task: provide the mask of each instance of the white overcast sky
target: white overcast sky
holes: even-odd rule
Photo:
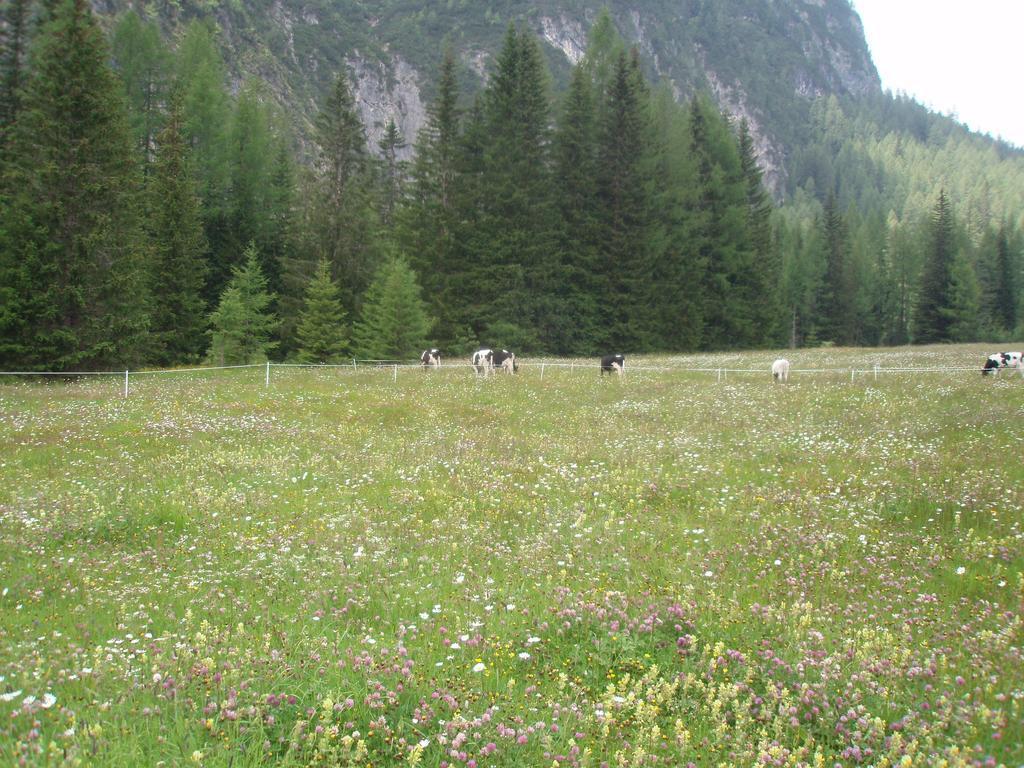
[[[863,23],[868,44],[885,89],[908,94],[936,111],[954,115],[973,130],[997,136],[1024,148],[1024,0],[851,0]]]

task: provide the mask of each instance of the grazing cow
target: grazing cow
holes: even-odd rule
[[[614,373],[621,376],[624,372],[625,359],[623,354],[615,354],[611,355],[607,355],[601,358],[601,362],[600,377],[607,373],[610,375]]]
[[[493,352],[493,368],[500,368],[510,375],[518,371],[518,363],[517,365],[515,354],[503,349],[499,352]]]
[[[989,356],[982,370],[982,375],[995,374],[1001,369],[1006,368],[1014,368],[1018,369],[1024,378],[1024,359],[1021,352],[1004,352],[1002,353],[996,353]]]
[[[420,357],[421,365],[425,368],[430,367],[439,368],[441,364],[441,357],[438,349],[424,350]]]
[[[787,382],[790,368],[790,364],[788,360],[780,358],[775,360],[771,367],[773,379],[778,382]]]
[[[484,348],[476,351],[473,355],[471,363],[475,370],[476,374],[487,376],[493,371],[494,365],[494,354],[493,350]]]

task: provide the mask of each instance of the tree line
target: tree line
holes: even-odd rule
[[[702,350],[825,343],[864,344],[945,341],[1009,335],[1020,331],[1021,236],[1010,219],[967,227],[943,191],[920,216],[845,206],[838,181],[820,197],[807,185],[778,207],[765,190],[749,127],[730,120],[702,93],[680,105],[672,91],[645,79],[638,54],[619,37],[606,13],[594,23],[587,51],[564,93],[554,94],[538,39],[510,26],[485,89],[474,95],[460,93],[458,63],[450,49],[440,63],[437,92],[408,162],[400,160],[407,141],[391,122],[376,148],[369,147],[346,73],[340,73],[316,114],[311,141],[300,146],[288,121],[258,82],[243,82],[233,97],[213,32],[199,21],[189,25],[172,54],[153,25],[127,13],[106,40],[85,0],[11,0],[5,12],[0,111],[0,367],[32,370],[251,362],[269,357],[331,363],[344,357],[407,358],[429,344],[459,354],[479,343],[552,354]]]

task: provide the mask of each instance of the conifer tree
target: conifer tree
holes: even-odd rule
[[[552,349],[560,353],[589,354],[600,352],[598,306],[602,278],[598,273],[599,231],[596,189],[597,170],[595,105],[589,76],[582,66],[576,66],[573,71],[555,141],[556,178],[560,180],[560,191],[558,196],[560,272],[557,276],[557,299],[571,321],[562,323],[551,339]]]
[[[740,158],[735,139],[727,123],[706,97],[696,96],[690,104],[691,144],[697,171],[695,201],[690,219],[692,246],[696,252],[695,262],[703,269],[702,291],[703,345],[707,348],[756,346],[758,333],[753,312],[755,288],[751,285],[753,254],[748,233],[747,180],[741,172]]]
[[[346,306],[355,307],[372,276],[379,257],[377,240],[378,218],[372,204],[372,182],[370,156],[367,148],[365,130],[356,111],[354,100],[345,73],[340,73],[316,121],[318,160],[314,184],[316,191],[308,225],[313,239],[313,252],[324,255],[330,262],[333,274],[340,282],[343,300]]]
[[[995,284],[996,288],[994,293],[995,317],[1002,331],[1009,334],[1015,331],[1019,319],[1018,300],[1018,277],[1020,270],[1012,250],[1005,222],[1000,228],[996,240]]]
[[[755,333],[751,340],[757,346],[767,344],[779,337],[782,330],[778,323],[779,311],[778,287],[780,276],[780,262],[778,250],[773,239],[771,221],[773,205],[764,185],[762,172],[758,164],[754,142],[747,122],[744,118],[740,124],[738,143],[742,175],[746,185],[747,227],[752,259],[748,280],[752,322]]]
[[[302,362],[324,364],[338,363],[348,348],[349,338],[345,312],[340,301],[338,289],[331,278],[329,265],[325,258],[318,262],[316,272],[306,288],[305,302],[297,329],[298,359]]]
[[[382,265],[366,293],[361,317],[354,330],[354,344],[358,354],[364,358],[382,360],[398,360],[416,356],[426,344],[431,325],[414,272],[401,258],[392,258]]]
[[[948,321],[949,335],[948,340],[955,342],[966,342],[978,340],[981,331],[980,320],[981,289],[972,265],[965,253],[960,252],[954,258],[950,271],[949,306],[943,313]]]
[[[838,203],[834,195],[830,195],[825,205],[821,223],[824,254],[825,271],[817,304],[820,314],[817,326],[820,339],[843,345],[854,344],[855,324],[853,303],[854,289],[850,259],[849,233],[846,221],[838,208]]]
[[[2,24],[0,24],[0,153],[2,153],[8,128],[12,125],[20,103],[20,90],[25,77],[27,53],[29,46],[29,35],[31,0],[9,0],[2,14]]]
[[[394,226],[395,211],[402,197],[405,180],[407,163],[399,159],[399,153],[407,146],[393,119],[388,121],[383,135],[377,144],[381,154],[381,162],[382,166],[380,214],[381,223],[385,230],[390,232]]]
[[[597,156],[597,187],[602,249],[598,271],[601,277],[602,294],[596,297],[601,312],[602,344],[618,351],[644,349],[648,343],[646,319],[643,315],[647,277],[650,273],[647,233],[649,206],[647,183],[644,173],[647,131],[645,107],[647,97],[636,57],[621,53],[617,59],[601,112]]]
[[[506,343],[521,348],[546,348],[559,320],[554,293],[556,218],[552,200],[549,116],[546,73],[537,41],[531,34],[509,27],[498,59],[496,72],[485,93],[483,114],[487,139],[483,157],[483,195],[473,202],[481,213],[475,240],[482,245],[468,255],[474,265],[473,284],[484,287],[473,328],[481,332],[499,323]]]
[[[957,253],[953,213],[946,192],[942,190],[932,212],[927,238],[928,243],[914,322],[914,343],[925,344],[950,340],[951,277],[953,264]]]
[[[689,128],[685,113],[678,105],[673,94],[667,87],[658,88],[652,103],[653,157],[652,210],[649,241],[652,270],[647,288],[650,341],[652,348],[662,350],[692,350],[700,347],[703,330],[701,284],[703,277],[690,240],[690,213],[696,198],[696,170],[690,146]]]
[[[12,275],[4,265],[0,272],[15,278],[16,309],[7,308],[3,327],[5,363],[59,369],[133,364],[141,360],[147,331],[146,266],[138,215],[139,181],[120,86],[108,64],[110,51],[86,0],[57,1],[34,39],[31,71],[21,92],[22,99],[9,139],[10,161],[4,170],[4,263],[18,265]]]
[[[190,146],[201,202],[204,227],[210,250],[210,267],[204,297],[210,306],[217,301],[236,264],[241,247],[231,233],[229,193],[231,170],[229,155],[229,134],[231,110],[226,90],[227,77],[223,62],[210,29],[199,21],[193,21],[187,28],[178,50],[176,65],[176,88],[181,94],[186,138]]]
[[[172,101],[165,127],[156,139],[156,156],[148,187],[148,205],[147,228],[152,250],[152,310],[151,331],[153,338],[152,362],[167,365],[197,362],[201,357],[205,346],[206,326],[206,308],[202,296],[207,270],[207,243],[203,229],[198,192],[183,132],[183,118],[180,100],[176,98]]]
[[[279,293],[282,285],[280,258],[290,223],[288,173],[285,142],[275,128],[273,115],[262,86],[253,80],[245,84],[237,98],[228,133],[228,151],[230,182],[227,198],[228,231],[225,242],[234,251],[241,250],[244,243],[255,242],[261,257],[261,267],[272,292]],[[221,259],[221,269],[230,266],[226,259]]]
[[[156,26],[151,23],[144,23],[135,11],[130,10],[118,21],[112,36],[112,50],[117,71],[123,84],[125,94],[130,110],[132,129],[141,159],[147,162],[151,160],[155,147],[155,140],[163,118],[161,111],[166,101],[170,74],[170,59]]]
[[[225,289],[216,310],[211,314],[210,321],[212,342],[206,358],[215,365],[236,365],[262,362],[277,345],[273,337],[277,329],[278,319],[268,310],[274,298],[267,290],[267,281],[261,270],[259,255],[253,243],[244,252],[244,260],[241,266],[234,268],[232,278]]]
[[[431,312],[438,316],[438,341],[446,347],[455,336],[466,296],[457,295],[462,264],[458,261],[456,252],[457,204],[460,111],[458,107],[458,87],[454,53],[447,47],[442,61],[437,96],[428,107],[426,123],[417,137],[410,181],[399,214],[398,236],[399,248],[419,275]]]

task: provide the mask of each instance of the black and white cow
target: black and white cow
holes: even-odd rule
[[[492,367],[496,369],[500,368],[510,375],[518,371],[518,366],[515,354],[503,349],[493,353]]]
[[[1021,352],[1004,352],[993,354],[989,356],[982,370],[982,375],[995,374],[1001,369],[1008,368],[1019,370],[1023,378],[1024,376],[1024,360]]]
[[[611,355],[607,355],[601,358],[600,377],[607,373],[610,375],[614,373],[621,376],[624,372],[625,360],[624,355],[620,354],[615,354]]]
[[[430,367],[435,368],[439,368],[441,364],[441,359],[440,350],[433,348],[422,352],[420,359],[421,365],[425,368]]]
[[[482,348],[473,353],[471,363],[474,368],[477,375],[488,375],[494,370],[494,354],[493,350],[486,348]]]

